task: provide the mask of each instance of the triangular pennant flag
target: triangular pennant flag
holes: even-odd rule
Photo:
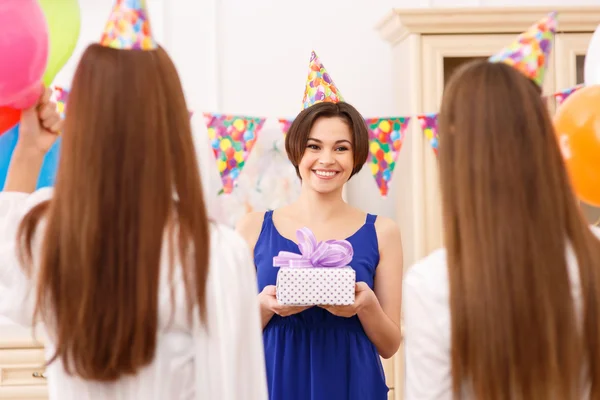
[[[57,110],[63,120],[65,118],[66,106],[68,99],[69,95],[69,91],[64,89],[61,87],[55,86],[53,88],[53,92],[52,96],[57,106]]]
[[[295,119],[291,119],[279,118],[278,121],[281,129],[284,135],[285,136],[289,130],[294,120]]]
[[[417,117],[420,122],[421,127],[424,134],[429,141],[432,148],[437,157],[438,151],[438,120],[437,122],[438,113],[431,113],[429,114],[420,115]]]
[[[223,186],[223,193],[230,194],[235,186],[238,178],[244,167],[246,161],[256,141],[257,137],[265,122],[265,118],[250,117],[219,114],[204,113],[206,123],[208,130],[208,134],[221,178]]]
[[[562,90],[553,94],[553,96],[556,100],[558,106],[562,105],[563,102],[572,94],[578,90],[584,87],[584,85],[582,84],[566,89]]]
[[[63,120],[65,117],[66,108],[69,97],[70,91],[58,86],[54,86],[53,89],[52,99],[57,105],[57,110]],[[193,111],[189,111],[189,116],[191,120],[194,113]]]
[[[303,101],[303,110],[315,104],[322,102],[330,102],[337,103],[344,100],[339,90],[333,81],[331,77],[314,51],[312,51],[309,66],[309,72],[305,88],[305,91]]]
[[[375,118],[365,119],[369,132],[369,143],[370,157],[368,162],[370,169],[382,196],[387,197],[390,183],[399,152],[400,152],[410,118],[408,117],[397,117],[395,118]]]
[[[550,55],[557,27],[556,12],[552,12],[532,26],[526,31],[519,35],[515,41],[503,49],[498,53],[489,58],[489,62],[502,62],[514,67],[541,87],[542,86]]]
[[[114,6],[99,43],[103,46],[116,49],[129,50],[155,50],[158,46],[152,35],[147,7],[146,0],[117,0]]]

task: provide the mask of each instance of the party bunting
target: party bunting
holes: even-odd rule
[[[370,169],[382,196],[387,197],[389,190],[389,186],[398,156],[400,152],[410,118],[408,117],[399,117],[395,118],[371,118],[365,120],[370,135],[369,146],[371,156],[368,162]]]
[[[53,98],[57,105],[57,110],[62,118],[65,119],[66,105],[70,93],[69,91],[57,86],[53,87]]]
[[[294,119],[279,118],[278,121],[281,129],[284,135],[285,136],[289,130],[294,120]]]
[[[223,186],[223,193],[228,194],[232,193],[239,176],[243,169],[246,161],[256,141],[257,137],[265,122],[265,118],[248,117],[220,114],[204,113],[206,123],[208,130],[208,135],[216,160]]]
[[[424,134],[429,141],[432,148],[437,157],[438,151],[438,120],[437,122],[438,113],[432,113],[416,116],[420,122],[421,127]]]
[[[212,209],[211,215],[218,221],[234,227],[242,216],[250,212],[276,209],[289,204],[297,199],[300,194],[301,186],[294,167],[290,162],[284,149],[284,137],[278,129],[268,129],[266,123],[247,160],[245,168],[237,181],[235,189],[231,194],[219,196]],[[220,181],[214,183],[221,186],[220,178],[214,177]]]
[[[69,97],[70,91],[58,86],[54,86],[52,91],[53,91],[52,97],[53,101],[55,101],[57,105],[57,110],[62,118],[64,119],[66,114],[66,108]],[[191,120],[194,113],[193,111],[188,111],[189,116]]]
[[[584,85],[579,85],[563,90],[562,90],[553,94],[553,96],[556,100],[558,106],[562,105],[563,102],[572,94],[578,90],[584,87]]]

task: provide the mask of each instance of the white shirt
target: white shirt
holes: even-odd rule
[[[243,239],[229,228],[216,225],[211,228],[211,257],[207,287],[207,327],[201,326],[196,313],[193,323],[188,323],[185,301],[185,293],[179,269],[175,268],[174,279],[176,303],[174,316],[172,312],[169,281],[165,278],[168,272],[167,255],[162,261],[159,308],[159,329],[155,360],[135,376],[124,378],[114,383],[92,383],[66,374],[59,359],[46,370],[50,400],[197,400],[201,399],[220,400],[264,400],[268,399],[262,339],[254,266],[249,250]],[[23,326],[31,327],[34,304],[34,283],[25,277],[16,258],[15,247],[16,230],[21,219],[32,206],[51,197],[53,189],[44,189],[31,194],[1,192],[0,197],[0,314]],[[53,355],[53,332],[49,331],[45,333],[47,356]]]
[[[449,301],[449,287],[447,269],[446,253],[444,248],[436,251],[410,268],[406,273],[403,284],[403,304],[405,359],[405,400],[452,400],[451,349],[451,327]],[[577,262],[574,252],[569,248],[566,255],[575,307],[580,308],[581,296]],[[592,228],[595,234],[600,238],[600,229]]]

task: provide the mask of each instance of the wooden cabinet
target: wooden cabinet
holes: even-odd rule
[[[454,70],[464,62],[477,58],[487,58],[515,40],[517,36],[551,11],[558,11],[558,32],[555,37],[555,46],[550,58],[543,90],[548,95],[582,82],[584,58],[589,40],[600,20],[600,7],[581,7],[547,7],[493,8],[489,7],[438,9],[396,9],[384,17],[377,27],[382,38],[391,44],[394,77],[392,84],[396,93],[395,100],[396,114],[413,116],[438,111],[444,87]],[[408,267],[442,245],[442,230],[437,160],[424,136],[418,123],[412,123],[397,163],[394,186],[397,191],[397,218],[402,232],[405,256],[404,264]],[[400,350],[393,360],[392,378],[388,376],[396,400],[402,399],[403,385],[403,356]],[[587,217],[592,223],[600,219],[600,210],[583,205]],[[550,101],[551,113],[556,106]]]
[[[13,325],[0,325],[0,400],[44,400],[48,399],[46,380],[44,376],[44,348],[42,343],[34,340],[31,330],[27,330]]]

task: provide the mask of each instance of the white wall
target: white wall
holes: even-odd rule
[[[354,105],[367,117],[394,115],[391,58],[389,46],[379,38],[373,26],[393,7],[425,7],[546,5],[560,5],[563,0],[445,0],[161,0],[148,0],[155,35],[172,56],[181,75],[190,108],[197,112],[194,123],[202,156],[201,165],[207,190],[213,193],[220,182],[204,136],[204,126],[199,112],[208,111],[275,117],[295,116],[300,109],[310,52],[315,50],[339,87],[346,100]],[[82,12],[82,31],[76,53],[58,77],[56,83],[68,86],[79,55],[87,44],[98,39],[114,0],[80,0]],[[370,171],[366,168],[348,184],[348,198],[354,204],[370,212],[394,217],[394,186],[392,182],[390,199],[381,199]],[[593,4],[596,0],[576,0],[581,4]]]
[[[392,86],[391,55],[388,46],[378,36],[373,27],[390,8],[421,7],[564,5],[564,0],[289,0],[148,0],[155,36],[170,53],[179,69],[190,108],[198,112],[207,111],[254,114],[275,117],[296,115],[300,108],[310,51],[315,49],[347,100],[353,104],[366,116],[394,115]],[[72,75],[81,53],[90,42],[98,41],[114,0],[80,0],[82,15],[82,30],[75,54],[57,77],[55,83],[69,88]],[[348,196],[351,202],[367,211],[390,216],[395,215],[393,194],[387,200],[380,197],[369,171],[365,168],[349,185]],[[203,122],[197,113],[194,123],[202,156],[201,163],[206,189],[214,193],[218,182],[217,173],[204,137]],[[579,5],[593,5],[597,0],[575,0]]]

